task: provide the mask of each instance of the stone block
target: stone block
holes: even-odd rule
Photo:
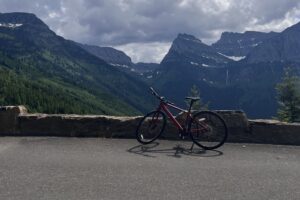
[[[0,109],[0,134],[3,135],[10,135],[19,132],[18,125],[18,116],[20,115],[27,114],[27,109],[23,106],[1,106]]]
[[[246,142],[251,135],[249,132],[249,125],[248,120],[246,115],[243,111],[235,110],[215,110],[212,112],[215,112],[221,116],[224,120],[227,126],[228,130],[228,140],[226,141],[235,142]],[[184,122],[186,116],[184,113],[177,116],[176,119],[181,120],[179,121]],[[173,131],[173,133],[175,129],[172,125],[169,129]],[[198,111],[196,111],[192,113],[196,113]],[[168,136],[170,135],[172,134],[168,134]]]
[[[51,136],[74,137],[95,137],[118,138],[135,138],[135,132],[139,122],[143,116],[129,117],[121,117],[98,115],[78,115],[56,114],[28,114],[27,109],[23,106],[4,106],[0,108],[0,135],[5,136]],[[217,110],[216,112],[222,116],[228,127],[228,142],[259,143],[277,144],[300,145],[300,123],[285,123],[274,120],[248,120],[244,112],[240,111]],[[179,139],[177,128],[167,119],[167,126],[161,138],[170,139]],[[180,115],[176,117],[183,124],[185,119],[184,115]]]
[[[251,141],[249,142],[258,143],[281,144],[290,145],[300,145],[300,123],[286,123],[275,120],[266,120],[261,119],[257,120],[249,120],[250,124],[251,134]]]
[[[29,114],[25,115],[19,116],[19,126],[21,135],[42,136],[61,136],[68,137],[66,136],[87,137],[129,137],[133,137],[136,126],[138,122],[138,117],[119,117],[95,115],[58,115],[36,114]]]

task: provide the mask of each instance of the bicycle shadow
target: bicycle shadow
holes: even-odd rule
[[[139,155],[141,155],[147,157],[151,157],[156,158],[155,154],[165,154],[169,156],[177,158],[181,158],[183,156],[207,157],[215,157],[223,155],[223,152],[222,152],[218,150],[207,150],[201,149],[195,146],[191,149],[179,144],[172,148],[156,148],[161,144],[158,142],[153,142],[153,143],[145,145],[138,145],[131,148],[127,150],[127,152],[132,153]]]

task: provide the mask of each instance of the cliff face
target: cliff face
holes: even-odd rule
[[[133,65],[133,64],[130,57],[128,56],[123,52],[110,47],[100,47],[98,46],[78,44],[81,47],[92,54],[102,59],[108,63],[112,65],[122,65],[127,66],[129,67]]]
[[[247,63],[271,62],[300,62],[300,22],[288,28],[274,37],[270,38],[266,40],[260,45],[255,48],[247,57]]]
[[[216,51],[228,56],[232,56],[241,57],[246,56],[257,46],[261,44],[266,40],[275,36],[279,34],[274,32],[267,33],[251,31],[247,31],[244,33],[240,33],[226,32],[222,33],[221,38],[216,43],[212,44],[212,46]]]
[[[163,59],[161,63],[163,65],[172,65],[172,64],[176,65],[181,64],[187,66],[210,67],[216,67],[223,66],[227,63],[232,61],[223,55],[218,53],[210,46],[203,43],[202,41],[191,35],[185,34],[179,34],[175,40],[174,40],[170,49],[166,56]]]

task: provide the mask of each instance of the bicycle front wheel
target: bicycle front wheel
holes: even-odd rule
[[[138,125],[136,132],[136,138],[140,143],[144,144],[148,144],[152,142],[158,138],[161,135],[165,128],[166,122],[166,117],[164,113],[160,111],[154,111],[145,115]]]
[[[199,146],[205,149],[210,150],[215,149],[223,145],[227,139],[228,131],[226,124],[222,117],[221,117],[216,113],[209,111],[203,111],[196,113],[191,120],[188,127],[188,131],[193,142]]]

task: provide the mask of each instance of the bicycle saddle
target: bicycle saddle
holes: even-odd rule
[[[190,99],[188,100],[197,101],[201,99],[198,97],[185,97],[185,99]]]

